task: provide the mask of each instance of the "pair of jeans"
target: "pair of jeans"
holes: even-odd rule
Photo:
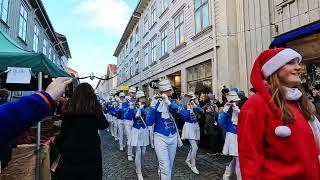
[[[177,134],[167,136],[156,133],[154,135],[154,139],[155,151],[158,159],[160,172],[160,176],[161,180],[171,180],[171,177],[173,166],[174,161],[176,153],[177,145]]]

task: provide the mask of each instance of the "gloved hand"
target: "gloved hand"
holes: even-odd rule
[[[152,97],[150,107],[155,108],[158,102],[158,99],[156,99],[156,95]]]
[[[133,102],[129,102],[129,109],[134,109],[135,105]]]
[[[228,111],[230,108],[232,104],[228,103],[226,103],[223,109],[224,112],[228,112]]]
[[[240,112],[240,110],[238,106],[234,103],[232,103],[232,105],[233,111]]]
[[[189,102],[191,103],[192,108],[196,108],[197,106],[195,102],[193,101]]]
[[[162,94],[161,96],[163,100],[166,104],[170,105],[171,103],[167,95],[166,94]]]

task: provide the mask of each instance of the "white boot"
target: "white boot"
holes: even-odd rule
[[[141,173],[137,173],[138,180],[143,180],[143,177]]]
[[[131,157],[129,154],[128,159],[129,161],[133,161],[132,155]]]
[[[191,168],[191,159],[187,157],[186,161],[185,161],[189,168]]]
[[[232,173],[231,169],[227,166],[225,171],[223,175],[223,180],[230,180],[230,178]]]
[[[193,173],[198,174],[199,174],[199,172],[196,167],[195,159],[191,159],[191,169]]]

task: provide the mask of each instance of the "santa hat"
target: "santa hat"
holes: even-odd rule
[[[301,55],[297,52],[291,49],[287,48],[277,48],[273,49],[269,49],[264,51],[259,55],[255,61],[250,77],[250,81],[252,85],[256,90],[258,94],[260,94],[269,105],[275,112],[280,113],[278,108],[271,99],[271,96],[267,87],[264,81],[265,80],[274,73],[289,62],[295,59],[296,59],[300,62],[302,59]]]
[[[165,91],[172,90],[172,88],[171,84],[169,80],[166,79],[161,81],[158,83],[158,86],[160,91]]]

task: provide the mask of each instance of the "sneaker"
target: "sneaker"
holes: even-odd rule
[[[143,180],[143,177],[141,173],[139,173],[137,174],[138,180]]]
[[[191,161],[192,160],[188,159],[185,161],[189,168],[191,168]]]
[[[194,166],[192,167],[191,168],[192,172],[196,174],[199,174],[199,172],[195,166]]]
[[[128,156],[128,160],[130,161],[134,161],[133,160],[132,156]]]

